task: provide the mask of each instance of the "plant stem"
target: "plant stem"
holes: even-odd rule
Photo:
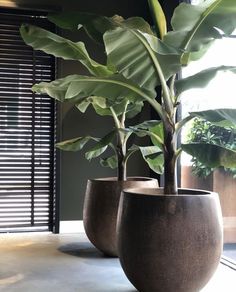
[[[125,150],[122,144],[120,139],[119,138],[119,134],[117,138],[118,139],[117,144],[117,156],[118,162],[117,177],[118,181],[125,181],[127,178],[127,174],[125,158]]]
[[[119,120],[117,115],[112,106],[110,108],[114,121],[117,131],[117,139],[116,152],[118,164],[117,169],[117,180],[119,181],[123,181],[127,179],[127,174],[125,157],[126,153],[126,143],[125,134],[119,130],[125,128],[125,114],[122,115],[121,121]]]
[[[164,141],[165,148],[164,153],[164,194],[177,194],[177,186],[176,165],[176,147],[174,139],[174,131],[172,126],[168,121],[165,126],[165,131],[164,129],[165,134]]]

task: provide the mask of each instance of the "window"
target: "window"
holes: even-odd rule
[[[219,193],[223,215],[224,231],[224,254],[228,257],[233,258],[236,262],[236,199],[235,195],[236,181],[235,177],[236,169],[224,169],[222,168],[213,170],[204,166],[195,159],[192,159],[188,154],[183,154],[181,158],[181,186],[193,188],[206,189]],[[235,87],[236,75],[229,71],[227,72],[218,73],[212,81],[208,84],[206,88],[200,89],[192,89],[186,92],[182,96],[182,114],[185,115],[191,111],[197,111],[215,108],[236,108]],[[236,66],[236,60],[235,56],[236,46],[236,30],[231,37],[218,40],[217,39],[201,60],[191,63],[183,72],[183,76],[187,77],[197,72],[205,69],[211,67],[223,65],[230,66]],[[219,127],[211,126],[207,122],[194,119],[196,120],[189,124],[182,133],[182,141],[191,140],[195,132],[199,138],[210,143],[218,142],[226,144],[236,150],[236,131],[222,131]],[[196,173],[199,175],[193,175],[192,170]],[[193,4],[200,1],[194,0]]]
[[[0,9],[0,16],[0,232],[21,231],[52,230],[53,225],[55,172],[55,155],[54,151],[55,133],[55,106],[54,101],[45,95],[34,94],[31,90],[32,84],[44,81],[54,80],[55,62],[54,58],[38,51],[33,50],[22,41],[19,31],[21,23],[32,23],[50,30],[54,30],[54,26],[48,22],[46,18],[36,13]]]

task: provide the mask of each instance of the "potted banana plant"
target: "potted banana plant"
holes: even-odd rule
[[[102,116],[111,116],[113,120],[111,131],[103,137],[93,137],[89,135],[74,138],[57,143],[58,148],[65,151],[80,151],[90,144],[90,147],[85,154],[85,159],[90,160],[99,157],[104,154],[107,150],[111,150],[108,157],[100,157],[100,164],[105,167],[117,168],[117,176],[104,178],[88,179],[83,210],[83,222],[86,233],[91,242],[101,251],[105,254],[111,256],[117,256],[117,248],[116,227],[118,208],[121,190],[128,187],[157,187],[158,183],[156,179],[145,177],[127,177],[127,172],[126,167],[128,161],[133,154],[139,151],[144,159],[152,170],[158,173],[162,171],[157,162],[155,161],[161,159],[158,157],[150,158],[149,156],[161,151],[158,146],[151,146],[127,145],[132,134],[138,134],[142,136],[149,135],[148,131],[142,131],[142,134],[136,127],[126,130],[126,118],[130,119],[137,115],[141,110],[143,106],[143,101],[131,101],[127,98],[111,103],[105,97],[90,95],[80,100],[75,100],[74,105],[80,112],[85,114],[89,106],[92,106],[96,114]],[[41,28],[31,25],[23,24],[20,29],[22,37],[26,42],[34,48],[67,60],[70,59],[80,62],[93,76],[106,78],[114,72],[106,66],[98,63],[91,59],[82,42],[76,43]],[[59,86],[57,94],[51,93],[45,88],[46,93],[60,102],[66,102],[65,94]],[[140,23],[140,27],[145,22],[141,19],[135,18],[134,22]],[[149,122],[148,127],[152,128],[156,122]],[[118,26],[120,23],[110,18]],[[70,80],[72,76],[67,76],[66,80]],[[61,81],[55,79],[56,83]]]
[[[129,105],[129,101],[125,100],[111,107],[107,107],[104,98],[91,96],[75,106],[83,113],[90,103],[98,115],[104,116],[112,115],[114,123],[114,128],[102,138],[87,136],[74,138],[56,144],[58,148],[67,151],[79,151],[83,149],[85,145],[91,141],[95,143],[85,154],[85,158],[89,160],[98,157],[110,148],[113,153],[109,156],[105,158],[100,158],[101,165],[105,167],[117,168],[117,176],[104,178],[88,179],[83,210],[83,222],[86,233],[91,242],[101,251],[108,256],[117,256],[117,239],[116,226],[118,209],[121,192],[124,188],[133,187],[158,187],[158,180],[147,177],[127,177],[127,172],[126,167],[129,159],[135,152],[139,151],[152,170],[159,173],[161,170],[159,166],[155,167],[155,160],[160,158],[151,159],[148,157],[160,151],[159,147],[155,146],[144,146],[132,145],[127,148],[127,143],[132,134],[135,134],[136,130],[131,129],[127,130],[125,126],[126,117],[130,118],[139,112],[143,102]],[[148,124],[151,128],[151,123]]]
[[[125,97],[132,101],[143,101],[149,103],[160,119],[153,128],[148,128],[148,122],[133,128],[133,131],[148,132],[154,145],[158,146],[162,151],[155,155],[164,158],[159,160],[160,166],[164,165],[164,188],[135,188],[125,190],[121,198],[118,219],[118,253],[123,270],[133,285],[140,291],[175,291],[179,292],[198,291],[207,283],[218,266],[222,249],[222,218],[218,195],[207,191],[187,189],[178,189],[176,175],[176,162],[183,150],[210,167],[236,167],[236,152],[228,147],[209,143],[188,143],[177,145],[177,138],[182,128],[194,117],[203,118],[222,127],[236,127],[236,109],[214,109],[206,111],[190,112],[186,118],[177,120],[176,113],[181,104],[181,93],[191,88],[203,87],[220,71],[236,72],[235,67],[229,66],[219,66],[199,72],[187,78],[178,78],[177,73],[191,62],[201,58],[214,41],[231,35],[236,26],[236,4],[234,0],[206,0],[197,5],[182,3],[175,9],[171,22],[172,30],[167,32],[165,15],[158,0],[148,0],[155,28],[153,31],[145,31],[139,27],[122,25],[116,26],[107,22],[100,22],[90,14],[81,17],[78,13],[77,27],[83,26],[86,31],[100,39],[102,34],[108,60],[108,66],[114,70],[112,74],[106,77],[99,77],[75,75],[55,82],[38,84],[33,88],[37,93],[46,92],[55,97],[62,93],[66,100],[78,101],[92,95],[104,97],[112,103]],[[157,86],[161,86],[161,97],[158,93]]]

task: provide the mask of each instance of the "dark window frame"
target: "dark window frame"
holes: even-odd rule
[[[57,183],[57,179],[60,159],[59,153],[55,151],[55,146],[57,129],[58,115],[58,106],[55,102],[50,99],[51,116],[51,129],[52,131],[50,144],[51,144],[49,157],[51,166],[50,173],[51,180],[50,185],[50,192],[51,194],[49,200],[49,212],[48,225],[45,231],[52,231],[55,233],[59,233],[59,187]],[[11,18],[15,18],[16,19],[25,17],[26,19],[30,19],[32,23],[40,26],[39,22],[44,18],[45,20],[46,12],[44,11],[36,11],[8,8],[0,8],[0,15],[7,15]],[[53,61],[51,73],[51,80],[55,79],[57,71],[57,64],[55,58],[50,57]],[[24,228],[8,229],[6,227],[6,232],[9,232],[9,230],[13,230],[14,232],[21,231],[25,231]],[[55,31],[55,26],[52,24],[45,28],[50,30]],[[37,95],[32,95],[32,104],[34,108],[34,102],[33,100],[37,100]],[[31,200],[33,209],[30,214],[34,216],[34,200],[35,199]],[[37,58],[37,55],[42,53],[37,53],[31,49],[32,51],[32,56]],[[34,189],[34,174],[31,179],[32,187]],[[27,231],[39,231],[36,229],[32,228]],[[35,79],[33,75],[33,83],[37,82],[39,81]],[[35,143],[32,143],[32,152],[33,150]],[[33,223],[33,217],[31,216],[31,223]],[[30,155],[32,156],[32,162],[34,159],[34,155]],[[34,119],[34,115],[32,115],[32,120]]]

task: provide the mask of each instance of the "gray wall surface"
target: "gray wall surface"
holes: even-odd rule
[[[61,152],[60,174],[59,181],[61,191],[60,212],[60,220],[81,220],[84,196],[87,179],[90,178],[103,177],[115,175],[115,171],[101,167],[98,160],[94,160],[89,162],[83,157],[83,153]],[[43,8],[48,9],[74,10],[92,12],[104,15],[111,16],[115,14],[119,14],[125,17],[138,15],[146,17],[148,15],[147,0],[122,0],[116,1],[106,0],[100,1],[88,0],[84,1],[68,0],[37,0],[33,1],[27,0],[0,1],[0,5],[18,6],[24,8],[30,8],[39,9]],[[99,136],[106,133],[111,129],[112,121],[109,117],[100,117],[95,115],[91,108],[85,115],[81,114],[72,105],[59,105],[59,123],[60,139],[64,140],[78,136],[89,135]],[[104,61],[103,53],[103,49],[93,43],[81,32],[76,33],[66,32],[62,32],[63,36],[67,37],[75,41],[83,40],[88,44],[87,48],[92,57],[100,62]],[[149,176],[149,171],[146,165],[138,154],[131,159],[128,168],[128,175],[138,175]],[[58,77],[63,77],[69,74],[77,73],[80,74],[87,73],[75,62],[58,60]],[[149,117],[149,110],[147,106],[141,116],[137,116],[136,121],[132,121],[133,123],[140,122]]]

